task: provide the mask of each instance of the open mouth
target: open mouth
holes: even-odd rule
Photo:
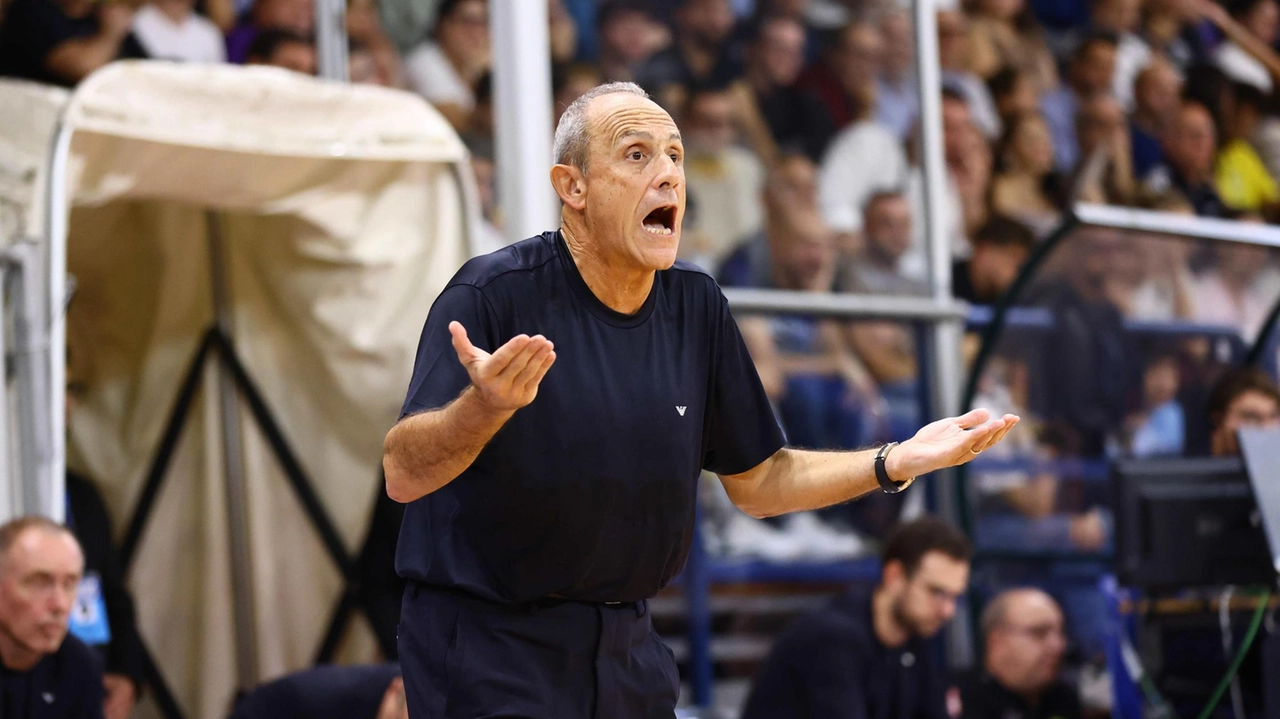
[[[644,229],[651,234],[666,236],[673,235],[677,209],[675,205],[663,205],[651,211],[642,222]]]

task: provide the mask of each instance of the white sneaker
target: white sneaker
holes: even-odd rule
[[[836,561],[853,559],[868,553],[869,548],[863,539],[851,531],[841,531],[824,522],[813,511],[788,515],[783,521],[786,534],[792,536],[802,545],[805,558],[820,561]]]
[[[798,560],[804,556],[806,548],[802,542],[766,522],[739,513],[729,518],[724,528],[722,546],[726,557],[752,557],[781,562]]]

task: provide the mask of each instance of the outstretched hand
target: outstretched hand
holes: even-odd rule
[[[556,359],[553,343],[539,334],[532,337],[522,334],[513,338],[491,354],[474,346],[461,323],[454,321],[449,324],[453,346],[461,363],[466,369],[480,400],[495,411],[512,412],[531,403],[536,397],[539,384]]]
[[[979,408],[958,417],[943,419],[927,425],[919,430],[916,435],[891,451],[886,459],[886,470],[891,478],[897,481],[926,474],[944,468],[964,464],[974,459],[983,451],[1000,442],[1019,421],[1019,416],[1007,414],[1000,418],[991,419],[989,410]]]

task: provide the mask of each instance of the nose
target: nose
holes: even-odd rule
[[[673,190],[679,187],[683,179],[683,170],[681,166],[667,154],[664,153],[658,161],[660,163],[654,181],[659,189],[668,189]]]
[[[59,588],[52,593],[50,609],[53,611],[56,617],[61,618],[68,616],[74,604],[76,595],[76,591]]]

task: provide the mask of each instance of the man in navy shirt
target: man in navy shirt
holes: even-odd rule
[[[931,516],[897,526],[887,539],[882,554],[882,579],[870,592],[856,588],[834,600],[828,607],[801,618],[785,631],[758,670],[742,719],[948,719],[945,701],[947,686],[943,671],[931,658],[933,647],[928,643],[955,614],[957,602],[967,585],[971,547],[965,536],[957,529]]]
[[[678,693],[676,662],[651,628],[646,602],[682,570],[693,534],[696,482],[702,468],[719,474],[734,504],[756,517],[819,508],[881,488],[897,492],[918,475],[967,461],[1002,438],[1018,418],[991,419],[984,410],[930,424],[911,440],[876,451],[829,453],[787,449],[726,301],[710,276],[676,258],[685,201],[683,147],[674,121],[636,85],[621,82],[593,89],[567,108],[557,127],[551,180],[563,204],[560,228],[466,263],[442,293],[427,318],[401,419],[386,436],[384,460],[388,494],[407,506],[397,553],[397,572],[408,580],[399,631],[400,656],[410,712],[417,719],[500,716],[545,719],[672,717]]]
[[[31,516],[13,520],[0,527],[0,717],[7,719],[103,719],[103,682],[101,662],[92,650],[68,633],[69,619],[85,564],[79,544],[68,529],[42,517]]]

